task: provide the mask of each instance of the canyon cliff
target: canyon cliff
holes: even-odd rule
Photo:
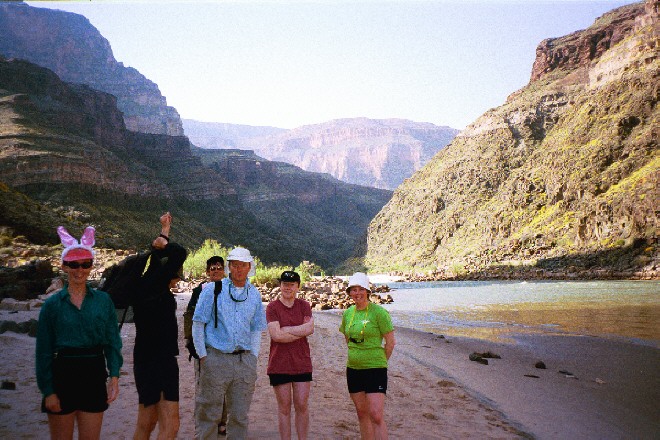
[[[51,70],[64,81],[77,84],[84,84],[117,97],[117,105],[123,115],[127,129],[137,132],[183,136],[183,129],[178,112],[172,107],[168,106],[157,85],[136,70],[116,61],[109,43],[84,16],[67,12],[30,6],[22,2],[0,2],[0,54],[6,58],[20,58]]]
[[[429,123],[422,123],[398,119],[379,120],[364,118],[352,118],[335,120],[319,124],[303,126],[290,130],[286,130],[269,127],[253,127],[228,124],[201,123],[196,121],[184,121],[185,132],[193,144],[206,148],[240,148],[251,149],[264,158],[290,163],[308,171],[327,173],[344,182],[384,189],[394,189],[426,163],[458,134],[458,130]]]
[[[660,157],[658,147],[660,79],[660,27],[657,0],[622,7],[600,17],[590,28],[561,38],[544,40],[538,47],[529,85],[510,95],[505,103],[483,114],[422,168],[396,190],[391,200],[369,225],[366,264],[373,269],[414,269],[459,274],[496,266],[526,265],[540,271],[570,265],[602,268],[613,271],[658,271],[658,208],[660,204]]]
[[[193,148],[186,137],[141,133],[127,130],[115,97],[83,85],[66,83],[50,70],[25,61],[0,58],[0,199],[3,208],[0,213],[0,226],[9,227],[37,243],[57,243],[55,228],[60,224],[76,230],[88,224],[97,226],[99,246],[141,249],[149,243],[158,227],[157,220],[162,211],[170,210],[176,218],[173,230],[176,240],[189,247],[198,246],[209,237],[228,245],[246,245],[264,261],[296,264],[305,259],[330,268],[351,256],[364,235],[367,224],[391,196],[391,192],[343,183],[326,175],[306,172],[294,166],[274,163],[248,152],[224,150],[210,158]]]

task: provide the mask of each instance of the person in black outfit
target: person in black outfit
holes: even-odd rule
[[[140,282],[140,293],[133,304],[136,333],[134,349],[134,375],[139,399],[138,418],[134,436],[135,440],[149,439],[151,433],[158,423],[159,429],[158,439],[176,439],[179,427],[179,372],[177,360],[178,350],[178,328],[176,316],[176,301],[171,291],[182,278],[182,266],[187,256],[187,251],[180,245],[169,242],[169,234],[173,216],[168,212],[160,217],[161,233],[152,243],[151,255]]]

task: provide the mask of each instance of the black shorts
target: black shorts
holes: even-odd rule
[[[53,361],[53,381],[54,391],[60,400],[61,412],[49,412],[45,406],[45,398],[42,399],[41,411],[50,414],[64,415],[79,411],[97,413],[105,411],[108,407],[106,382],[108,377],[102,348],[65,348],[59,350]]]
[[[381,393],[386,394],[387,388],[387,368],[355,369],[347,368],[346,372],[347,376],[347,382],[349,393],[365,392],[368,393]]]
[[[306,373],[293,375],[285,374],[268,374],[270,381],[270,386],[276,386],[294,382],[312,382],[312,372]]]
[[[176,356],[170,357],[160,358],[145,360],[134,360],[134,376],[139,399],[139,403],[146,407],[158,403],[161,399],[161,392],[164,400],[178,402],[179,400],[179,370]]]

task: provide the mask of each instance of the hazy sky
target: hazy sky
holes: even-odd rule
[[[347,117],[402,118],[462,129],[490,108],[501,105],[508,95],[527,84],[538,43],[545,38],[559,37],[590,26],[601,14],[632,1],[523,0],[383,1],[130,1],[28,2],[33,6],[60,9],[85,15],[110,43],[116,60],[135,68],[158,85],[168,104],[175,107],[184,119],[289,128]]]

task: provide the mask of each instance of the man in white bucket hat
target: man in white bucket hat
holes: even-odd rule
[[[228,438],[247,439],[248,423],[248,413],[254,391],[257,374],[257,358],[262,333],[267,326],[260,292],[249,281],[248,277],[254,276],[256,266],[253,258],[248,249],[237,247],[230,251],[226,259],[229,277],[217,282],[222,283],[222,288],[215,302],[214,297],[215,282],[210,282],[204,287],[200,295],[193,318],[193,342],[200,359],[199,392],[196,397],[195,414],[195,439],[215,439],[223,410],[223,399],[228,408],[227,433]],[[217,318],[218,325],[214,325]]]

